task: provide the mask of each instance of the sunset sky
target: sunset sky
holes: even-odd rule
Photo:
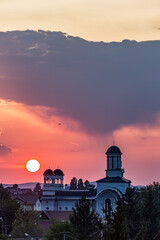
[[[43,182],[43,173],[46,168],[61,168],[65,175],[65,183],[69,183],[72,177],[87,179],[93,181],[105,177],[106,161],[105,151],[114,143],[122,150],[122,164],[125,169],[125,177],[131,180],[133,185],[144,185],[160,180],[160,96],[159,92],[160,86],[160,63],[159,59],[160,45],[160,0],[136,0],[132,1],[124,0],[61,0],[57,1],[17,0],[0,0],[0,150],[0,182],[7,183]],[[24,166],[29,159],[37,159],[41,164],[40,170],[35,173],[29,173]]]

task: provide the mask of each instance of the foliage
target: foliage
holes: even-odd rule
[[[37,212],[33,211],[29,211],[25,212],[21,209],[19,209],[16,214],[16,218],[14,222],[13,223],[13,228],[11,233],[12,237],[24,237],[25,235],[25,233],[27,233],[32,236],[41,235],[42,233],[42,231],[39,226],[39,216]]]
[[[0,234],[0,240],[7,240],[7,235],[3,234]]]
[[[18,188],[18,184],[13,184],[12,188],[13,186],[13,189],[17,189]]]
[[[78,190],[83,190],[84,188],[83,184],[83,180],[81,179],[79,179],[78,182]]]
[[[0,186],[0,217],[2,217],[4,222],[4,225],[7,225],[7,229],[9,234],[12,228],[12,224],[15,218],[16,211],[18,210],[20,206],[18,202],[17,201],[12,199],[9,191],[4,188],[2,184]]]
[[[70,186],[70,190],[76,190],[77,188],[77,180],[74,176],[72,180],[71,178]]]
[[[156,239],[159,234],[160,228],[160,184],[154,182],[154,183],[141,190],[138,197],[139,217],[139,227],[140,225],[144,226],[140,228],[138,232],[142,232],[144,240]],[[138,237],[135,239],[138,240]]]
[[[104,226],[104,235],[105,239],[110,240],[152,240],[159,240],[160,238],[160,183],[154,183],[150,185],[136,193],[134,189],[128,188],[125,194],[122,198],[117,201],[117,206],[116,211],[111,218],[106,219],[106,223]]]
[[[39,183],[37,183],[34,188],[33,191],[34,193],[41,194],[42,192],[41,184]]]
[[[52,222],[46,235],[45,234],[45,239],[48,240],[62,240],[64,235],[65,234],[66,234],[66,238],[64,239],[69,240],[73,239],[72,235],[73,233],[73,231],[71,223],[67,222],[68,221],[62,222],[59,220]]]
[[[70,220],[72,224],[75,231],[75,239],[82,240],[87,240],[92,239],[92,240],[101,238],[100,237],[100,233],[102,226],[101,222],[98,215],[96,214],[94,210],[91,210],[91,206],[90,201],[86,199],[85,195],[83,195],[81,199],[76,204],[74,209],[73,207],[73,214],[70,216]]]

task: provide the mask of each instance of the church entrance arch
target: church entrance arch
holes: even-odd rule
[[[105,201],[105,212],[107,216],[110,216],[111,214],[112,209],[111,206],[111,201],[108,197]]]

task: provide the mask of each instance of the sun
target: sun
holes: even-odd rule
[[[36,160],[34,159],[32,159],[28,161],[27,160],[26,167],[29,172],[34,172],[38,171],[40,167],[40,163]]]

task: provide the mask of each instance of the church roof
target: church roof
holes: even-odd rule
[[[26,194],[22,195],[17,196],[19,195],[16,196],[14,196],[11,198],[21,202],[22,203],[26,205],[35,205],[37,200],[39,199],[39,196],[37,195]]]
[[[42,174],[45,175],[54,175],[53,171],[50,169],[49,169],[45,170],[46,171]]]
[[[81,190],[69,190],[65,191],[65,190],[60,191],[56,191],[55,194],[55,196],[64,196],[68,197],[66,196],[81,197],[84,193],[86,197],[91,197],[96,196],[97,192],[97,189],[91,189],[89,190],[83,190],[85,191]]]
[[[106,153],[106,155],[115,154],[120,154],[121,156],[122,153],[118,147],[113,145],[114,146],[109,147]]]
[[[64,176],[64,174],[62,170],[61,169],[58,169],[54,170],[54,175],[57,176]]]
[[[108,177],[101,179],[95,182],[102,183],[108,182],[115,183],[131,183],[131,181],[125,178],[121,177],[117,177],[119,176],[115,177]]]

